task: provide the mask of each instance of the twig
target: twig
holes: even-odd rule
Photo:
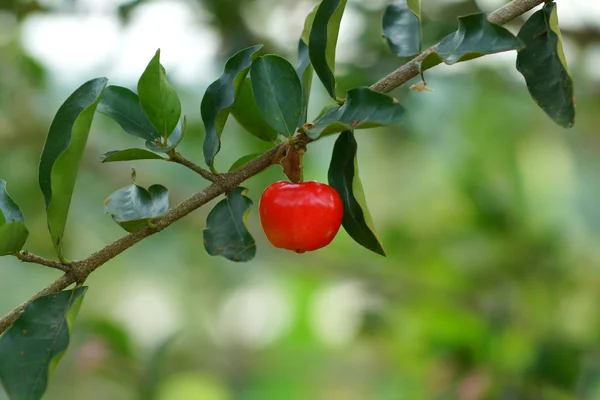
[[[179,152],[173,150],[168,153],[169,161],[171,161],[180,164],[190,169],[198,174],[204,178],[212,182],[218,182],[218,176],[194,163],[182,156]]]
[[[28,251],[24,250],[14,255],[19,259],[24,262],[40,264],[48,267],[60,270],[64,272],[68,272],[71,270],[70,266],[62,264],[59,262],[47,259],[28,252]]]
[[[213,199],[234,189],[245,180],[257,174],[271,165],[274,158],[282,145],[279,145],[230,173],[216,175],[190,162],[186,163],[183,157],[172,160],[188,167],[207,179],[214,182],[209,187],[187,199],[173,208],[163,217],[156,220],[153,225],[136,232],[124,236],[82,260],[72,262],[70,271],[0,319],[0,334],[11,326],[28,304],[39,297],[60,291],[77,282],[82,282],[97,268],[145,238],[162,230]],[[412,78],[418,75],[417,63],[434,50],[436,46],[431,46],[428,50],[371,86],[373,90],[381,92],[388,92],[402,85]],[[515,0],[489,15],[488,21],[498,24],[504,24],[544,2],[544,0]],[[56,267],[56,262],[35,256],[35,261],[31,256],[27,261],[49,266]],[[307,144],[312,140],[302,133],[297,133],[294,138],[295,143]]]

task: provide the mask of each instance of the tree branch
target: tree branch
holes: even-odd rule
[[[172,150],[168,153],[169,161],[175,162],[188,168],[195,172],[204,178],[212,182],[218,182],[218,176],[187,159],[178,152],[174,150]]]
[[[65,268],[71,267],[69,271],[50,285],[0,319],[0,334],[11,326],[28,304],[39,297],[60,291],[77,282],[82,282],[97,268],[142,240],[162,230],[218,196],[234,189],[247,179],[257,174],[271,165],[282,143],[232,172],[218,175],[213,174],[196,165],[180,156],[175,155],[172,161],[177,162],[193,170],[213,183],[205,189],[180,203],[168,212],[165,216],[155,220],[153,226],[149,226],[137,232],[128,234],[113,242],[97,252],[82,260],[73,262]],[[436,44],[409,62],[371,86],[372,90],[386,93],[402,85],[412,78],[418,75],[417,63],[421,61],[429,54],[435,50]],[[501,8],[491,13],[488,18],[491,23],[504,24],[544,2],[544,0],[514,0]],[[19,252],[18,257],[24,261],[37,263],[60,269],[65,266],[59,263],[31,255],[26,256]],[[297,133],[293,141],[299,145],[305,145],[313,141],[302,133]]]
[[[28,252],[24,250],[15,254],[15,257],[24,262],[40,264],[48,267],[60,270],[64,272],[68,272],[71,270],[69,266],[62,264],[59,262],[47,259]]]

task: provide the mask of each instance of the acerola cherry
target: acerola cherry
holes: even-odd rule
[[[298,253],[315,250],[328,245],[336,235],[341,225],[343,214],[343,205],[340,197],[336,190],[327,184],[313,181],[294,183],[279,181],[268,186],[261,196],[259,207],[259,213],[262,226],[269,241],[276,247],[292,250]]]

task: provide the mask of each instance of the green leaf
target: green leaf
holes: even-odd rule
[[[140,160],[149,159],[153,159],[168,160],[164,158],[157,154],[144,149],[130,148],[130,149],[110,151],[103,154],[100,158],[102,163],[110,162],[125,161]]]
[[[42,153],[39,168],[39,183],[45,199],[48,225],[54,247],[60,259],[64,259],[62,253],[62,241],[70,204],[79,168],[96,108],[107,82],[107,78],[98,78],[87,82],[77,89],[63,104],[59,109],[51,125]]]
[[[28,231],[24,224],[24,218],[20,209],[6,191],[6,182],[0,179],[0,256],[9,255],[13,254],[21,250],[27,239],[28,235]]]
[[[420,0],[401,0],[388,5],[385,10],[382,21],[383,34],[391,51],[399,57],[406,57],[415,55],[421,51],[421,18],[420,11],[421,7]]]
[[[187,127],[187,119],[185,115],[180,121],[171,135],[165,142],[164,138],[158,139],[153,140],[155,141],[146,141],[145,146],[150,150],[161,153],[167,153],[172,150],[176,148],[181,142],[184,138]]]
[[[147,117],[141,105],[137,94],[126,88],[112,85],[105,88],[97,108],[97,111],[108,116],[118,123],[127,133],[151,141],[160,137],[159,133]]]
[[[335,92],[336,85],[335,76],[335,56],[340,24],[346,4],[346,0],[322,0],[315,14],[310,33],[308,42],[310,59],[317,75],[325,87],[332,98],[336,99]]]
[[[254,154],[250,154],[243,156],[234,162],[231,166],[229,170],[229,172],[231,172],[247,163],[248,162],[261,155],[263,154],[261,153],[252,153]]]
[[[304,43],[308,45],[310,38],[310,32],[311,32],[315,17],[319,7],[319,4],[317,4],[306,17],[305,20],[302,33],[301,35],[301,39]]]
[[[563,49],[561,32],[559,28],[556,6],[555,2],[549,2],[540,10],[531,15],[519,32],[518,37],[525,43],[526,47],[518,52],[516,65],[519,72],[524,76],[529,91],[535,102],[542,108],[544,112],[558,124],[568,129],[575,123],[575,110],[573,84],[567,68],[567,64]]]
[[[222,75],[215,81],[208,86],[201,103],[201,114],[205,128],[205,137],[203,147],[204,155],[206,164],[211,167],[214,165],[214,158],[220,149],[220,139],[223,129],[240,88],[247,74],[253,59],[256,57],[256,53],[262,48],[262,45],[256,45],[244,49],[233,55],[226,63]]]
[[[302,114],[303,96],[301,82],[292,65],[284,59],[276,55],[269,55],[256,59],[251,65],[252,88],[257,106],[263,118],[276,131],[288,137],[293,135]]]
[[[167,79],[165,69],[160,63],[160,48],[149,63],[139,79],[137,88],[140,102],[149,120],[163,138],[168,138],[178,124],[181,114],[181,103],[174,88],[170,84]]]
[[[255,241],[248,231],[246,223],[247,216],[253,203],[249,198],[245,196],[247,188],[239,187],[231,192],[212,209],[207,218],[207,226],[203,233],[204,245],[209,255],[219,255],[236,262],[243,261],[248,261],[255,257],[256,249]]]
[[[378,254],[385,256],[382,244],[376,234],[366,202],[363,189],[358,170],[357,157],[357,144],[352,131],[343,131],[335,142],[328,174],[329,185],[336,189],[340,195],[344,206],[344,213],[342,224],[347,233],[358,243],[364,247]]]
[[[523,43],[509,31],[499,25],[488,22],[486,15],[482,13],[477,13],[458,18],[458,30],[445,37],[437,46],[434,53],[429,54],[421,63],[419,67],[420,73],[442,62],[451,65],[456,63],[473,59],[486,55],[512,50],[518,50],[523,48]]]
[[[315,122],[313,127],[306,131],[308,136],[315,139],[322,135],[340,132],[345,130],[364,129],[395,124],[403,122],[405,115],[405,109],[388,96],[381,93],[375,92],[366,87],[353,88],[347,92],[347,98],[344,105],[327,110],[322,117]]]
[[[147,226],[150,226],[153,219],[164,216],[167,212],[169,207],[168,189],[161,185],[153,185],[146,189],[135,184],[135,170],[133,170],[132,175],[133,184],[113,192],[105,201],[105,212],[111,215],[114,221],[118,223],[122,228],[129,232],[136,232]]]
[[[302,126],[307,120],[307,114],[314,69],[310,63],[310,60],[308,52],[308,45],[300,38],[298,45],[298,64],[296,68],[296,71],[301,82],[303,94],[302,101],[302,114],[298,126]]]
[[[265,141],[272,142],[277,138],[277,133],[264,119],[260,113],[253,94],[250,78],[246,77],[241,86],[231,110],[232,114],[240,125],[250,133],[260,139]]]
[[[78,287],[72,290],[68,290],[38,298],[28,305],[19,318],[0,338],[0,380],[10,400],[36,400],[41,399],[46,389],[50,375],[66,351],[69,344],[75,318],[81,305],[87,287]]]

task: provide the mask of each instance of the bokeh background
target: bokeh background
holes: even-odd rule
[[[533,103],[515,66],[515,52],[486,57],[450,67],[442,65],[426,73],[427,82],[436,92],[409,92],[406,85],[393,93],[409,111],[406,125],[358,132],[360,172],[373,219],[388,254],[386,259],[357,246],[342,230],[328,248],[300,255],[273,248],[266,240],[255,211],[260,194],[269,183],[285,177],[277,166],[245,182],[256,204],[248,222],[259,246],[256,259],[239,265],[205,254],[201,234],[214,201],[161,233],[142,242],[92,274],[70,348],[53,375],[45,399],[235,400],[240,399],[408,400],[549,399],[600,399],[600,88],[600,4],[592,0],[558,0],[558,10],[577,99],[577,123],[570,131],[558,127]],[[147,0],[1,0],[0,5],[0,175],[23,210],[31,233],[26,249],[53,258],[37,176],[37,164],[50,121],[63,100],[85,80],[106,75],[113,83],[135,88],[137,79],[158,47],[191,124],[180,151],[201,165],[203,130],[198,106],[206,86],[220,75],[224,61],[235,51],[258,42],[293,61],[304,17],[317,2],[301,0]],[[97,158],[106,151],[144,145],[101,114],[96,117],[78,182],[67,229],[65,254],[72,259],[84,258],[125,233],[103,211],[103,198],[129,183],[130,168],[135,167],[140,185],[166,184],[173,205],[206,186],[202,179],[180,166],[148,161],[102,165]],[[348,0],[337,51],[340,90],[371,84],[400,65],[381,39],[381,17],[386,0]],[[6,257],[0,259],[0,314],[4,314],[59,275],[54,271]],[[506,2],[499,0],[424,0],[424,43],[427,47],[455,29],[457,16],[480,10],[489,12]],[[238,157],[270,147],[246,133],[230,117],[216,166],[225,171]],[[305,178],[325,181],[334,137],[309,145]],[[314,117],[328,99],[316,77],[310,112]],[[520,19],[507,26],[515,33],[524,20]]]

